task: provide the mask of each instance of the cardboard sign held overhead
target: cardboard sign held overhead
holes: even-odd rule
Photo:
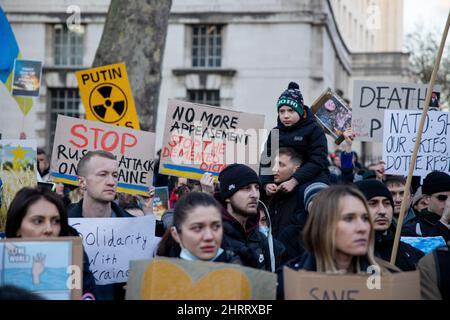
[[[46,299],[55,300],[80,300],[82,292],[83,260],[83,249],[80,237],[60,237],[50,239],[34,238],[30,239],[12,238],[0,241],[0,286],[5,285],[14,285],[35,293]]]
[[[284,287],[286,300],[420,300],[420,276],[418,271],[410,272],[395,273],[381,276],[377,278],[376,274],[358,275],[331,275],[317,272],[297,271],[284,266]]]
[[[39,96],[42,68],[42,61],[23,60],[15,59],[12,88],[12,96],[38,97]]]
[[[95,121],[90,121],[58,115],[52,154],[50,174],[54,181],[75,185],[78,185],[76,168],[79,161],[86,152],[101,149],[110,152],[117,156],[118,166],[118,184],[117,191],[132,194],[148,195],[153,176],[155,133],[140,131],[118,126],[110,125]]]
[[[316,117],[324,128],[327,133],[333,136],[337,145],[343,142],[345,138],[344,139],[343,132],[351,126],[351,119],[352,115],[351,110],[347,107],[345,103],[339,96],[328,89],[313,103],[311,109],[315,114]]]
[[[80,93],[86,112],[86,119],[122,126],[139,130],[140,128],[137,114],[129,82],[125,64],[121,63],[79,71],[76,74]]]
[[[362,141],[381,142],[383,139],[383,122],[385,110],[422,110],[423,105],[428,90],[427,85],[399,83],[355,80],[354,82],[352,106],[352,128],[358,140]],[[438,110],[439,106],[440,86],[435,86],[430,104],[430,109]]]
[[[276,295],[276,275],[269,272],[241,266],[236,264],[196,261],[188,261],[177,258],[158,258],[151,261],[131,261],[126,296],[126,300],[274,300]]]
[[[248,165],[258,173],[261,152],[260,147],[265,140],[264,132],[264,116],[234,111],[216,107],[191,103],[177,100],[169,100],[161,156],[160,173],[177,176],[191,178],[199,180],[205,172],[211,172],[216,181],[220,171],[227,165],[234,163],[242,163]]]

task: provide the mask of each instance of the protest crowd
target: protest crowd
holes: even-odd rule
[[[76,299],[91,300],[220,298],[245,299],[301,299],[309,292],[309,298],[330,299],[330,290],[321,279],[355,279],[366,286],[367,279],[373,276],[389,279],[398,290],[397,295],[380,297],[399,299],[450,299],[450,175],[445,171],[431,170],[405,194],[406,176],[386,174],[386,163],[381,161],[365,166],[359,163],[357,154],[351,149],[357,136],[350,126],[341,131],[342,144],[334,150],[329,150],[324,127],[305,103],[298,84],[292,81],[274,103],[274,112],[278,113],[277,123],[266,139],[259,163],[218,161],[219,148],[208,134],[215,132],[187,126],[189,110],[197,107],[195,117],[203,118],[208,128],[224,130],[219,138],[237,144],[238,138],[229,139],[227,129],[249,129],[238,116],[211,108],[178,101],[169,102],[165,139],[155,160],[154,136],[140,136],[137,130],[67,117],[59,117],[51,157],[39,148],[35,158],[38,183],[21,186],[6,205],[7,212],[1,252],[7,250],[9,261],[28,262],[30,267],[29,281],[11,267],[3,292],[17,290],[17,298],[29,299],[62,298],[41,293],[54,289],[48,282],[51,263],[67,266],[73,262],[62,261],[66,255],[52,256],[51,251],[64,252],[53,240],[70,239],[69,243],[75,248],[77,239],[82,238],[83,246],[78,253],[70,255],[82,270],[72,289],[80,291]],[[200,281],[196,290],[170,295],[179,286],[184,291],[185,277],[206,274],[224,285],[215,290]],[[201,153],[211,149],[209,160],[184,167],[175,158],[194,160],[199,148]],[[355,285],[366,299],[376,298],[375,291]],[[233,275],[232,270],[248,275],[245,281]],[[321,280],[303,281],[314,274]],[[401,231],[400,240],[395,247],[397,229]],[[322,291],[307,290],[312,286],[322,287]],[[391,263],[394,246],[396,251],[395,263]],[[24,289],[18,284],[32,282]],[[348,300],[356,291],[346,292]],[[402,203],[406,209],[400,220]],[[230,274],[218,277],[221,270]],[[15,298],[4,293],[5,300]],[[157,193],[163,189],[165,197]],[[185,147],[189,137],[192,143]]]

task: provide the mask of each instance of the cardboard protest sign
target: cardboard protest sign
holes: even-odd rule
[[[38,97],[39,96],[42,68],[42,61],[23,60],[15,59],[14,69],[12,87],[12,96]]]
[[[46,299],[55,300],[80,300],[82,293],[83,259],[83,249],[80,237],[61,237],[49,239],[35,238],[32,239],[12,238],[5,240],[0,240],[0,286],[10,284],[26,289],[38,294]]]
[[[169,100],[161,156],[160,173],[200,180],[201,176],[206,172],[212,173],[216,180],[220,171],[227,165],[233,163],[242,163],[252,167],[257,173],[259,168],[260,147],[264,142],[264,116],[239,112],[221,108],[175,100]]]
[[[355,133],[358,140],[363,141],[382,142],[384,110],[422,110],[428,89],[427,85],[384,82],[354,80],[352,107],[352,128]],[[430,104],[430,109],[438,109],[439,105],[440,89],[437,85],[433,92]]]
[[[338,275],[304,271],[303,270],[297,271],[284,266],[284,277],[285,299],[288,300],[420,300],[420,276],[418,271],[410,272],[395,273],[379,276],[373,274],[361,275]]]
[[[407,177],[408,173],[420,120],[421,116],[421,112],[407,111],[395,111],[387,110],[385,113],[383,138],[383,159],[385,163],[386,174],[403,175]],[[431,111],[427,114],[424,126],[422,138],[418,152],[417,159],[414,168],[413,175],[425,177],[429,173],[435,170],[450,173],[450,151],[449,147],[450,139],[450,133],[448,129],[450,125],[450,117],[448,112]]]
[[[36,166],[37,162],[37,148],[35,140],[0,140],[0,177],[2,188],[0,195],[0,230],[4,230],[6,218],[7,209],[18,191],[25,186],[34,187],[37,185],[37,170]]]
[[[169,209],[169,198],[168,187],[156,187],[155,189],[155,193],[153,201],[153,213],[155,217],[157,220],[161,220],[162,215]]]
[[[148,195],[153,176],[155,133],[140,131],[122,127],[110,125],[95,121],[90,121],[58,115],[52,154],[50,174],[54,181],[77,185],[77,175],[76,168],[79,161],[87,151],[102,149],[110,152],[117,156],[118,166],[118,184],[117,191],[132,194]]]
[[[158,258],[151,261],[130,261],[130,273],[127,285],[126,299],[131,300],[261,300],[274,300],[276,295],[276,275],[269,272],[241,266],[236,264],[198,261],[188,261],[176,258]]]
[[[90,268],[97,284],[101,285],[115,283],[126,282],[128,278],[130,260],[149,259],[152,257],[157,241],[155,237],[155,219],[153,216],[126,218],[110,219],[112,218],[70,218],[68,223],[82,235],[84,248],[89,258],[90,264]]]
[[[328,89],[312,104],[311,109],[314,112],[317,119],[325,129],[326,132],[333,136],[337,145],[339,145],[344,139],[343,132],[351,126],[351,122],[352,114],[350,109],[340,97],[329,89]]]
[[[446,245],[445,239],[441,236],[429,237],[403,237],[403,235],[400,239],[401,241],[410,245],[420,250],[426,254],[436,249],[441,247],[445,247]]]
[[[137,114],[129,82],[125,64],[119,63],[80,71],[76,72],[77,79],[80,93],[86,112],[86,119],[127,127],[139,130],[140,128]]]

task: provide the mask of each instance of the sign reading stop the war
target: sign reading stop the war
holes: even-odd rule
[[[116,155],[118,164],[118,184],[117,191],[126,193],[148,195],[153,176],[154,158],[154,149],[155,133],[140,131],[112,125],[108,125],[97,121],[90,121],[59,115],[58,116],[51,162],[51,177],[55,181],[74,185],[78,185],[76,168],[79,161],[88,151],[100,150],[108,151]]]
[[[91,120],[99,121],[110,124],[127,127],[139,130],[140,128],[138,119],[125,65],[121,63],[101,67],[78,71],[76,74],[80,93],[86,112],[86,119]]]

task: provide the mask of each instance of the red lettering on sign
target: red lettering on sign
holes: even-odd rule
[[[137,143],[137,137],[129,133],[125,133],[122,135],[122,139],[120,153],[123,154],[124,154],[125,151],[125,147],[134,147]],[[127,143],[127,137],[129,137],[130,138],[129,143]]]
[[[119,142],[119,135],[114,131],[109,131],[103,135],[101,142],[101,146],[103,150],[111,152],[111,151],[115,150]],[[111,144],[108,147],[107,143],[107,140],[109,136],[113,136],[113,140]]]
[[[76,131],[79,129],[83,130],[85,134],[87,131],[87,129],[85,125],[81,124],[73,125],[70,131],[72,135],[79,138],[83,140],[83,144],[79,144],[73,140],[69,140],[70,143],[79,148],[83,148],[87,146],[88,144],[88,140],[85,136],[78,132]]]

